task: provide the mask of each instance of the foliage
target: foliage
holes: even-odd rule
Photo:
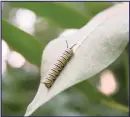
[[[94,15],[103,10],[107,8],[113,4],[112,2],[98,2],[100,3],[92,2],[33,2],[4,2],[4,5],[2,13],[3,18],[2,23],[2,38],[8,43],[11,48],[20,53],[31,63],[35,65],[39,68],[40,66],[42,51],[45,47],[47,43],[51,40],[55,38],[63,31],[67,28],[80,28],[90,20]],[[97,115],[101,116],[106,115],[128,115],[128,48],[126,48],[124,52],[117,60],[106,69],[113,71],[116,77],[116,81],[118,82],[119,86],[119,90],[114,94],[110,96],[107,96],[99,92],[96,86],[99,82],[99,77],[100,73],[97,75],[68,89],[51,100],[36,111],[33,115],[65,115]],[[16,115],[24,115],[27,106],[30,102],[33,97],[34,97],[38,87],[40,78],[39,73],[29,72],[21,68],[17,69],[12,68],[8,64],[8,70],[3,74],[2,83],[2,115],[4,116],[11,115],[15,116]],[[13,26],[9,21],[9,16],[5,15],[9,13],[13,8],[25,8],[31,10],[36,13],[37,16],[46,19],[42,21],[47,22],[48,26],[45,30],[41,29],[46,25],[43,22],[35,25],[35,37],[21,30],[17,27]]]

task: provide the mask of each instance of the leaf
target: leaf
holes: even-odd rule
[[[83,95],[89,99],[89,101],[90,101],[94,103],[101,103],[99,102],[103,99],[108,101],[112,99],[111,98],[104,95],[98,91],[97,90],[96,88],[91,85],[88,81],[89,80],[82,82],[82,85],[78,84],[79,85],[76,85],[75,89],[79,90],[80,93],[85,94]],[[91,92],[90,90],[91,88]]]
[[[14,26],[8,23],[7,21],[3,20],[2,21],[2,38],[15,50],[23,55],[27,60],[33,64],[38,65],[36,66],[40,66],[41,63],[40,62],[43,49],[43,48],[40,42],[32,36],[28,34]]]
[[[33,100],[29,105],[25,114],[25,116],[28,116],[32,114],[35,110],[61,92],[66,89],[72,86],[93,76],[98,73],[109,65],[117,59],[123,51],[126,46],[128,42],[129,28],[128,26],[129,22],[129,6],[127,2],[116,5],[109,9],[99,14],[95,17],[86,25],[85,26],[74,33],[68,36],[60,37],[55,40],[51,41],[46,48],[43,53],[41,68],[41,83],[45,78],[49,71],[57,60],[58,56],[62,55],[66,48],[66,44],[65,41],[67,40],[70,48],[73,44],[77,43],[73,50],[74,51],[74,55],[57,78],[57,79],[54,83],[50,89],[47,89],[44,84],[40,83],[37,94],[36,95]]]
[[[128,108],[126,106],[119,104],[116,102],[110,97],[108,97],[101,93],[88,82],[88,80],[83,82],[81,83],[83,84],[79,84],[75,86],[77,87],[73,87],[77,90],[79,90],[79,92],[83,95],[88,99],[89,99],[90,102],[94,104],[99,104],[107,107],[108,108],[107,110],[111,109],[113,108],[119,110],[117,111],[121,111],[127,113],[129,112]],[[90,90],[91,88],[91,92]]]
[[[85,2],[85,7],[89,14],[89,15],[93,16],[100,12],[101,11],[113,5],[111,4],[114,2],[109,2],[111,1],[107,2]]]
[[[128,79],[129,81],[129,75],[128,77],[129,73],[129,65],[128,67],[129,62],[128,58],[129,58],[127,53],[125,51],[124,56],[124,60],[125,74],[125,82],[126,80],[125,84],[127,92],[128,92],[129,86],[128,82],[129,83]],[[128,93],[127,94],[128,96]]]
[[[79,12],[78,12],[74,9],[73,8],[61,3],[55,2],[41,2],[43,3],[39,2],[12,2],[11,5],[14,5],[12,6],[17,7],[26,8],[33,11],[38,15],[42,17],[45,17],[49,19],[54,21],[54,22],[58,24],[62,27],[67,28],[78,28],[84,25],[89,19],[90,18],[86,18],[88,17],[84,15]]]
[[[90,16],[88,15],[87,10],[85,10],[85,6],[84,6],[86,2],[59,2],[59,4],[65,5],[65,6],[75,10],[75,11],[79,12],[80,14],[86,15],[88,17]],[[87,13],[87,14],[86,14]],[[85,23],[86,23],[86,22]]]

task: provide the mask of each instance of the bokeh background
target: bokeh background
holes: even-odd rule
[[[34,97],[37,91],[39,85],[40,77],[40,62],[42,51],[37,51],[40,53],[38,57],[34,50],[37,50],[38,46],[36,47],[32,45],[33,39],[29,42],[25,38],[27,33],[33,38],[39,41],[42,46],[42,50],[44,50],[45,46],[52,40],[56,38],[61,35],[67,35],[80,28],[84,25],[94,16],[101,11],[118,3],[116,2],[2,2],[2,66],[2,115],[5,116],[9,115],[16,116],[24,115],[27,107]],[[50,116],[54,115],[56,116],[61,115],[69,116],[72,115],[78,116],[81,115],[96,115],[101,116],[124,115],[128,115],[128,45],[125,50],[121,55],[115,62],[95,76],[72,87],[66,90],[55,97],[41,107],[32,114],[35,115]],[[22,29],[25,32],[19,32],[17,35],[17,30]],[[26,45],[30,50],[30,53],[26,53],[28,49],[25,48]],[[35,57],[31,56],[31,51],[34,51]],[[18,27],[13,29],[13,26]],[[23,38],[24,42],[21,41]],[[34,62],[36,60],[39,62]]]

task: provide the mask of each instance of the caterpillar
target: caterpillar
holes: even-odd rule
[[[50,87],[51,89],[51,87],[59,75],[60,73],[63,69],[67,63],[71,58],[73,55],[73,47],[77,44],[72,45],[74,46],[68,47],[67,39],[66,41],[67,47],[67,48],[63,53],[58,59],[56,63],[55,62],[54,66],[47,75],[48,76],[44,79],[46,80],[40,83],[42,83],[49,89]]]

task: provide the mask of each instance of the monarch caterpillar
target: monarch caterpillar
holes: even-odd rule
[[[46,77],[44,82],[40,82],[46,85],[45,86],[48,88],[52,88],[51,87],[56,79],[57,77],[57,75],[58,77],[60,73],[63,69],[67,63],[73,55],[73,47],[77,44],[72,45],[74,46],[68,47],[67,39],[66,41],[67,47],[67,48],[63,53],[58,59],[56,63],[55,62],[54,66],[47,75],[47,77]]]

